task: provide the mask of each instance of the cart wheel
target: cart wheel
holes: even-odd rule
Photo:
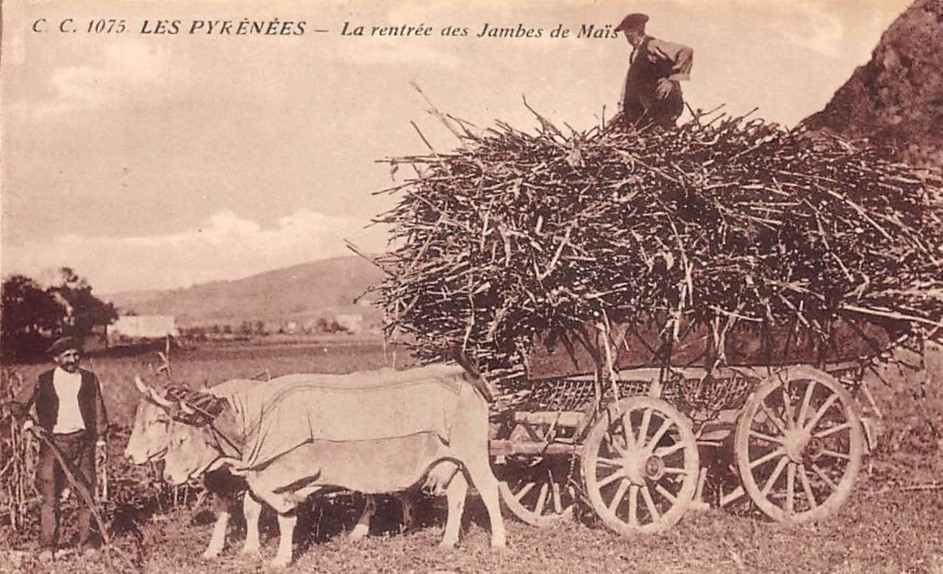
[[[612,529],[622,534],[658,532],[669,528],[680,520],[695,495],[699,471],[699,456],[696,441],[688,420],[673,407],[661,399],[640,396],[624,399],[607,411],[593,427],[586,440],[582,457],[582,467],[590,502],[602,520]]]
[[[573,485],[569,484],[569,468],[571,463],[569,457],[563,458],[534,457],[528,460],[523,458],[514,459],[518,464],[509,463],[505,468],[506,479],[499,482],[499,489],[502,500],[508,509],[519,519],[528,524],[540,527],[547,526],[564,517],[572,517],[575,503],[575,494]]]
[[[848,497],[860,468],[865,445],[861,419],[853,398],[836,379],[812,367],[801,366],[784,369],[760,385],[744,408],[735,434],[735,450],[740,476],[745,490],[761,510],[775,520],[799,523],[820,520],[835,511]]]
[[[506,507],[519,519],[528,524],[540,527],[547,526],[564,517],[572,517],[576,499],[574,487],[570,479],[574,463],[572,456],[512,455],[507,458],[507,462],[499,466],[496,470],[499,481],[499,492]],[[553,439],[547,434],[555,432],[545,425],[522,425],[516,426],[510,434],[509,440],[526,442]]]

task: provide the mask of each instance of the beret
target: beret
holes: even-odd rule
[[[617,31],[632,29],[639,29],[643,28],[649,18],[646,14],[640,13],[631,13],[624,17],[623,19],[616,28]]]
[[[46,349],[47,355],[54,357],[68,350],[82,350],[79,341],[71,337],[59,337]]]

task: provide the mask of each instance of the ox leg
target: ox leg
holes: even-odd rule
[[[291,562],[293,557],[292,549],[293,535],[297,517],[293,514],[278,514],[278,522],[280,533],[280,540],[276,556],[271,563],[272,567],[279,568],[288,566]]]
[[[213,534],[210,538],[210,542],[203,552],[203,558],[216,558],[223,549],[223,546],[226,542],[226,530],[229,526],[229,518],[231,515],[229,511],[229,501],[218,495],[214,495],[213,505],[216,509],[216,522],[213,526]]]
[[[409,491],[401,492],[398,497],[402,508],[402,523],[400,529],[401,533],[411,529],[413,522],[413,509],[412,498]]]
[[[488,512],[491,529],[491,547],[496,548],[506,548],[506,530],[501,512],[498,482],[491,469],[489,460],[485,457],[484,460],[478,460],[466,467],[471,480],[485,505]]]
[[[443,539],[439,547],[448,548],[454,547],[459,538],[461,524],[468,487],[468,483],[463,473],[458,472],[450,482],[446,489],[446,493],[448,509],[447,520]]]
[[[374,495],[366,495],[366,500],[363,512],[354,527],[350,533],[349,537],[356,540],[361,539],[368,535],[371,521],[376,509],[376,501]]]
[[[242,550],[242,554],[247,555],[258,555],[260,552],[260,539],[259,524],[262,507],[261,503],[256,500],[247,492],[244,496],[243,503],[243,511],[246,523],[246,539]]]

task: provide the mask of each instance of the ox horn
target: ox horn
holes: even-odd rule
[[[148,395],[149,393],[149,389],[142,379],[137,375],[135,375],[134,380],[135,385],[138,390],[143,394]]]
[[[139,376],[135,376],[135,384],[138,389],[159,406],[166,408],[174,407],[174,402],[169,400],[162,396],[154,389],[148,386],[141,380]]]

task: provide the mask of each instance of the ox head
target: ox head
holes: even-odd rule
[[[168,447],[164,457],[164,464],[163,475],[165,480],[175,485],[183,484],[190,479],[201,475],[222,459],[223,453],[216,443],[212,441],[205,429],[174,421],[169,427],[168,438]]]
[[[131,435],[124,454],[135,464],[143,464],[149,461],[160,459],[166,453],[169,442],[169,426],[172,422],[170,411],[172,403],[155,390],[147,387],[139,377],[135,377],[135,383],[137,387],[144,395],[137,407]]]
[[[136,464],[157,460],[164,460],[164,479],[174,484],[180,484],[202,473],[221,456],[204,427],[224,408],[223,401],[197,400],[202,406],[193,406],[188,403],[187,396],[191,391],[180,388],[169,388],[162,393],[144,384],[138,376],[134,383],[144,396],[137,408],[133,429],[125,454]],[[207,393],[195,393],[202,397]]]

